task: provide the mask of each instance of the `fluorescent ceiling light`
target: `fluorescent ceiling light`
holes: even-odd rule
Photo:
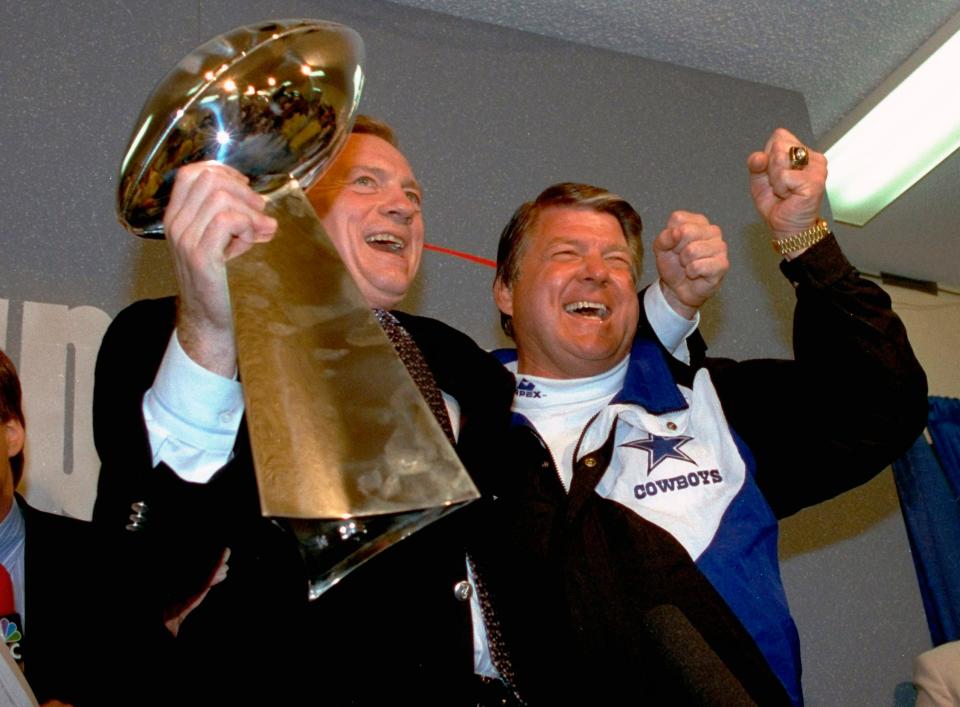
[[[960,13],[939,31],[845,121],[827,137],[829,168],[827,189],[834,218],[839,221],[862,226],[958,148],[960,144]],[[845,125],[853,127],[835,139]]]

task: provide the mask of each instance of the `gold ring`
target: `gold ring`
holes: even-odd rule
[[[789,148],[789,154],[791,169],[801,170],[809,163],[809,154],[807,149],[803,146],[793,146]]]

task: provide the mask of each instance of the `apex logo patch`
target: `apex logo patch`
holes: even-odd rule
[[[693,464],[697,462],[679,448],[694,438],[681,435],[670,437],[662,437],[651,434],[646,440],[636,440],[624,443],[619,446],[638,449],[646,452],[648,460],[648,476],[659,464],[667,459],[675,459]]]
[[[537,390],[534,383],[525,378],[521,378],[516,387],[516,395],[520,397],[539,398],[543,397],[540,390]]]

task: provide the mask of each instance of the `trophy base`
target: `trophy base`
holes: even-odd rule
[[[367,516],[357,516],[340,519],[285,519],[298,541],[299,548],[306,567],[308,579],[308,598],[312,601],[318,598],[356,568],[383,550],[423,527],[465,504],[452,505],[408,512]]]

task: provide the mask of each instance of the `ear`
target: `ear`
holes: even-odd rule
[[[2,423],[3,431],[6,437],[6,441],[8,457],[12,458],[21,452],[23,449],[25,438],[25,431],[22,424],[14,417],[9,420]]]
[[[498,309],[503,313],[509,316],[513,315],[512,289],[497,277],[493,285],[493,296]]]

